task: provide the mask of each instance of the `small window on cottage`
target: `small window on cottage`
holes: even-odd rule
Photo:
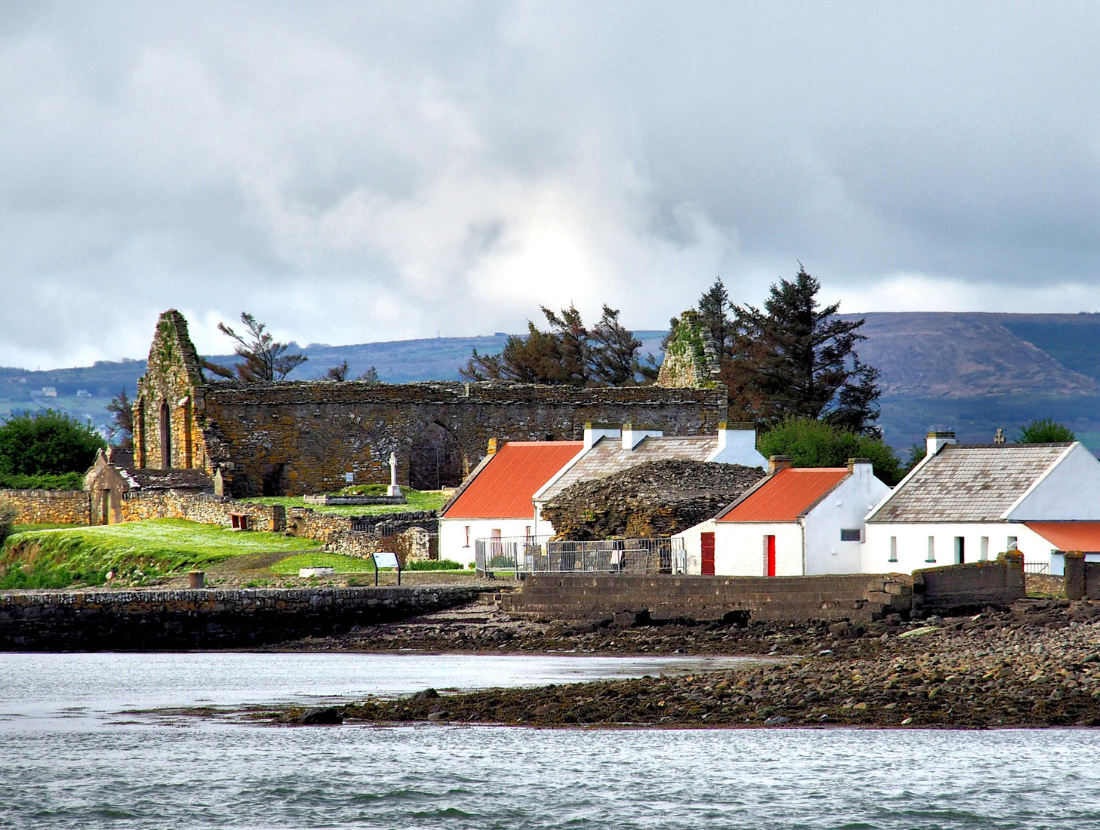
[[[987,561],[989,552],[989,537],[983,537],[980,538],[980,549],[979,553],[980,561]]]
[[[1006,550],[1018,550],[1018,540],[1017,536],[1008,536],[1006,544]]]
[[[895,563],[898,561],[897,554],[897,536],[891,536],[890,538],[889,561]]]
[[[927,555],[926,562],[933,563],[935,562],[935,541],[933,536],[929,536],[927,543]]]
[[[841,529],[840,534],[840,538],[842,542],[861,542],[861,529],[857,528],[853,529]]]
[[[465,542],[464,547],[469,549],[470,543],[470,526],[465,526]]]
[[[965,537],[955,537],[954,544],[954,550],[955,564],[965,564]]]

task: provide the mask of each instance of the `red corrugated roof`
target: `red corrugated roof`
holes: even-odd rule
[[[847,468],[788,468],[767,479],[755,490],[716,519],[721,522],[777,522],[796,521],[802,513],[814,504],[847,476],[849,472]]]
[[[476,477],[442,515],[446,518],[534,518],[533,495],[543,486],[583,448],[583,441],[543,441],[539,442],[506,442],[495,454]]]
[[[1066,551],[1081,551],[1096,552],[1100,551],[1100,522],[1076,521],[1064,522],[1025,522],[1026,526],[1051,543],[1057,550]]]

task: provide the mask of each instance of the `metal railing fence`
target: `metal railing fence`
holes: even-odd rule
[[[494,537],[475,540],[475,567],[478,573],[511,572],[516,575],[527,573],[618,573],[622,572],[646,574],[686,572],[686,551],[682,540],[665,537],[602,540],[596,541],[555,541],[540,537]]]
[[[1036,574],[1049,574],[1049,563],[1043,562],[1026,562],[1025,560],[1024,567],[1025,573]]]

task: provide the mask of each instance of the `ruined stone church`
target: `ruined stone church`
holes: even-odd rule
[[[261,383],[206,379],[182,314],[172,309],[160,315],[134,406],[134,463],[137,468],[206,470],[218,492],[237,497],[318,493],[343,488],[349,479],[356,483],[389,483],[389,453],[397,454],[399,483],[421,490],[457,485],[484,457],[489,440],[580,440],[586,422],[636,425],[663,430],[666,435],[713,434],[726,418],[726,393],[722,387],[664,386],[585,388],[492,382],[439,382],[392,384],[352,381],[289,381]]]

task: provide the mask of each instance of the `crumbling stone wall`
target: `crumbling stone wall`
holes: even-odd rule
[[[92,518],[92,508],[91,493],[85,490],[72,491],[48,490],[0,490],[0,509],[7,507],[15,511],[15,524],[31,524],[48,523],[90,525]]]
[[[558,538],[570,540],[595,540],[619,537],[641,537],[668,536],[711,518],[764,477],[765,473],[758,468],[684,460],[666,460],[637,466],[602,479],[577,482],[542,509],[542,517],[551,522]]]
[[[425,528],[414,527],[400,533],[384,536],[362,531],[344,530],[333,532],[325,546],[326,551],[364,558],[378,552],[393,552],[397,555],[403,567],[410,561],[424,561],[430,559],[430,534]]]
[[[388,483],[390,452],[398,457],[398,483],[420,488],[457,485],[482,458],[490,438],[505,440],[582,439],[585,422],[626,423],[665,430],[668,435],[712,434],[726,417],[726,395],[724,389],[642,387],[585,389],[492,382],[478,383],[443,382],[394,385],[362,382],[290,382],[251,384],[235,381],[206,381],[182,316],[174,310],[161,314],[135,408],[135,463],[140,467],[205,467],[225,495],[297,495],[337,490],[345,485],[345,474],[351,472],[355,483]]]
[[[658,386],[669,387],[715,388],[719,385],[720,361],[711,332],[700,320],[697,310],[689,310],[682,313],[678,326],[670,338],[657,380]]]
[[[121,503],[122,521],[127,522],[166,518],[176,518],[202,523],[232,527],[232,514],[246,514],[250,531],[280,532],[286,529],[286,509],[280,505],[267,505],[237,501],[224,497],[175,491],[131,491],[123,496]]]

